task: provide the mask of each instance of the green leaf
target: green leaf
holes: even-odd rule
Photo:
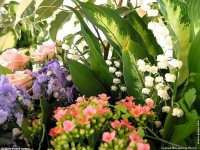
[[[119,110],[124,113],[127,113],[127,108],[122,104],[117,104],[119,105],[115,105],[115,109],[118,110]]]
[[[188,136],[197,131],[197,122],[199,118],[197,114],[196,110],[195,110],[191,111],[192,112],[186,114],[187,122],[184,123],[179,125],[175,125],[174,128],[173,133],[170,140],[172,143],[181,144]],[[181,137],[180,135],[181,132]]]
[[[191,27],[193,38],[200,30],[200,11],[199,7],[200,5],[200,1],[198,0],[193,0],[191,1],[190,2],[190,10],[189,14],[190,12],[190,17],[192,26]]]
[[[0,65],[0,76],[2,74],[6,75],[7,74],[11,74],[13,72],[7,68]]]
[[[200,31],[199,31],[193,40],[191,45],[190,50],[188,57],[188,61],[189,71],[191,73],[200,73],[200,62],[196,60],[199,60],[200,56],[200,42],[199,44],[200,38]],[[200,82],[199,77],[198,80],[197,79],[195,83],[196,85],[198,93],[200,90]]]
[[[36,18],[36,22],[41,20],[44,19],[48,18],[48,17],[52,16],[52,15],[56,9],[57,10],[63,3],[63,0],[43,0],[42,3],[41,3],[36,11],[36,14],[38,14],[38,17]]]
[[[142,51],[141,47],[135,44],[131,44],[133,45],[128,45],[130,46],[122,50],[123,69],[123,70],[125,81],[127,88],[128,94],[133,96],[137,98],[138,99],[136,100],[141,102],[144,98],[144,96],[142,94],[142,89],[144,86],[144,79],[143,77],[138,70],[137,66],[137,62],[135,54],[136,54],[135,51]]]
[[[89,59],[91,67],[95,74],[99,79],[104,86],[105,88],[106,86],[107,91],[110,91],[110,88],[112,84],[113,77],[111,73],[109,71],[108,67],[105,62],[101,54],[101,51],[99,42],[95,35],[93,34],[83,19],[80,13],[76,10],[74,8],[68,7],[69,8],[75,13],[77,17],[80,21],[82,29],[82,33],[84,38],[88,45],[90,49],[90,54]]]
[[[82,64],[76,61],[68,59],[67,64],[68,62],[70,72],[72,76],[72,79],[75,84],[82,94],[88,96],[86,97],[93,96],[97,95],[101,93],[106,93],[106,89],[105,88],[97,78],[93,71],[85,65]]]
[[[22,0],[17,8],[16,12],[16,16],[15,25],[21,20],[21,17],[23,13],[28,9],[26,8],[30,6],[29,5],[34,1],[32,0]]]
[[[56,16],[55,21],[54,19],[51,23],[50,31],[48,32],[50,32],[50,36],[53,41],[57,40],[56,39],[56,37],[58,30],[62,28],[64,24],[65,23],[71,19],[72,15],[72,13],[70,12],[63,11],[59,12]]]
[[[174,44],[174,53],[176,58],[180,59],[183,63],[183,65],[180,71],[180,75],[178,80],[178,84],[180,84],[187,78],[188,74],[187,56],[188,56],[190,45],[190,21],[188,13],[188,9],[187,4],[179,0],[157,0],[159,4],[161,12],[162,12],[165,18],[168,22],[167,22],[171,32],[172,38],[173,36],[173,41],[177,41]]]
[[[127,113],[120,116],[124,119],[127,119],[131,116],[129,115],[131,114]]]
[[[0,52],[1,52],[9,48],[13,48],[16,44],[16,40],[17,42],[16,37],[16,36],[13,30],[8,31],[6,34],[0,36]]]
[[[142,138],[145,136],[145,133],[142,127],[140,125],[137,130],[138,135]]]
[[[196,90],[197,89],[194,88],[190,89],[185,93],[184,98],[187,104],[189,109],[191,108],[196,98]]]
[[[122,19],[120,15],[114,10],[110,8],[108,8],[104,6],[99,6],[89,3],[85,3],[79,2],[80,5],[83,10],[86,17],[89,21],[100,29],[105,35],[110,43],[118,52],[125,47],[126,47],[127,43],[131,41],[136,42],[143,47],[146,54],[147,54],[147,49],[138,33],[132,27],[126,20]]]
[[[130,14],[129,12],[127,19],[134,29],[139,33],[142,38],[142,39],[147,47],[149,54],[155,58],[158,56],[156,55],[163,53],[163,51],[159,45],[158,44],[155,37],[154,37],[153,33],[149,30],[148,30],[147,26],[139,16],[137,13],[138,12],[131,12]]]

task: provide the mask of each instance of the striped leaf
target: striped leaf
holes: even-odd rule
[[[158,44],[155,37],[154,37],[153,33],[149,30],[148,30],[147,26],[143,21],[141,18],[141,17],[138,16],[137,12],[132,12],[128,15],[127,19],[134,29],[139,33],[142,38],[142,39],[147,47],[149,54],[155,58],[156,58],[157,55],[163,53],[162,49],[161,48]]]
[[[142,99],[141,92],[143,86],[142,83],[143,83],[142,78],[139,73],[137,69],[136,62],[139,58],[143,58],[148,57],[146,58],[152,59],[151,58],[145,45],[140,36],[135,30],[129,23],[129,22],[121,18],[117,12],[109,8],[107,8],[103,6],[98,6],[88,3],[83,3],[79,2],[79,3],[85,14],[87,19],[93,24],[95,25],[105,34],[112,46],[122,53],[122,58],[124,62],[123,67],[124,67],[124,71],[125,81],[127,86],[128,94],[134,96],[138,99]]]
[[[111,73],[109,72],[108,67],[105,62],[101,53],[101,48],[98,40],[94,34],[91,31],[87,25],[79,12],[75,9],[71,7],[67,7],[70,9],[74,12],[79,20],[81,25],[82,31],[83,36],[88,45],[90,49],[90,52],[89,59],[92,70],[95,74],[98,79],[99,79],[106,89],[108,91],[110,91],[110,88],[112,84],[113,77]]]
[[[9,48],[13,48],[16,44],[17,38],[16,40],[16,36],[13,30],[8,31],[6,34],[5,34],[1,36],[0,37],[0,52],[4,51]]]
[[[183,61],[183,65],[180,72],[179,80],[178,81],[180,85],[188,76],[188,71],[187,58],[190,46],[190,21],[189,17],[187,4],[181,0],[157,0],[159,4],[160,8],[161,11],[166,19],[170,29],[171,29],[171,33],[175,42],[174,43],[174,53],[177,58]]]
[[[191,28],[193,37],[198,33],[199,30],[200,32],[200,8],[199,10],[200,5],[200,1],[198,0],[191,0],[190,3],[190,15],[192,26]]]

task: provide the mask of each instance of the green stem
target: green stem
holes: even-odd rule
[[[176,70],[176,79],[173,89],[173,94],[171,102],[171,108],[173,108],[173,105],[176,98],[177,90],[177,84],[178,78],[177,80],[178,76],[178,70]]]

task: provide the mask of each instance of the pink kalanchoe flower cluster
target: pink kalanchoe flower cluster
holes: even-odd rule
[[[125,97],[127,98],[118,102],[117,103],[117,104],[121,104],[124,105],[133,117],[138,118],[142,116],[143,115],[153,115],[154,113],[152,109],[155,108],[153,101],[147,101],[145,105],[143,106],[135,104],[135,102],[132,102],[136,99],[135,98],[131,96],[132,97]]]

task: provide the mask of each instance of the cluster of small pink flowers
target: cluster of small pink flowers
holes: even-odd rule
[[[110,130],[112,131],[108,132],[104,132],[102,136],[102,142],[99,148],[100,150],[113,149],[120,149],[133,150],[137,149],[138,150],[150,150],[150,145],[145,142],[147,141],[143,139],[142,135],[140,135],[137,129],[137,128],[134,127],[131,122],[128,121],[128,119],[122,119],[121,121],[117,120],[114,121],[110,124],[112,128]]]
[[[112,117],[112,113],[109,107],[108,106],[108,102],[109,96],[108,98],[106,94],[102,94],[97,97],[83,98],[85,97],[79,97],[76,104],[73,104],[67,107],[58,107],[54,112],[54,117],[57,121],[57,126],[51,129],[49,135],[53,137],[53,139],[51,142],[55,149],[64,148],[72,148],[71,142],[78,141],[75,145],[81,147],[84,145],[81,145],[81,140],[86,141],[89,143],[91,141],[91,137],[98,133],[101,134],[101,133],[108,124],[108,120]]]
[[[145,106],[137,105],[133,101],[136,99],[133,97],[128,97],[116,103],[116,105],[123,105],[129,114],[129,117],[125,118],[114,119],[114,112],[118,111],[115,106],[113,113],[109,107],[110,105],[108,102],[109,97],[105,94],[101,94],[97,97],[91,97],[89,98],[79,97],[76,104],[73,104],[67,107],[58,107],[54,112],[54,117],[57,122],[55,127],[51,129],[49,134],[52,138],[51,143],[55,149],[72,149],[76,147],[76,149],[82,149],[83,147],[86,149],[93,149],[98,147],[100,150],[109,149],[127,149],[129,150],[134,149],[143,150],[139,147],[147,147],[148,150],[149,146],[143,138],[144,135],[140,135],[137,128],[139,126],[137,121],[141,120],[143,121],[146,119],[139,119],[142,118],[148,118],[143,116],[153,116],[154,114],[152,110],[155,107],[153,101],[146,101]],[[131,118],[132,122],[129,122]],[[96,143],[100,143],[100,146]]]
[[[148,115],[152,115],[154,114],[153,109],[154,107],[155,109],[154,102],[153,100],[148,100],[144,101],[147,103],[143,106],[142,107],[139,103],[139,105],[135,104],[135,102],[132,102],[136,99],[135,98],[131,96],[132,97],[127,97],[124,99],[118,102],[117,103],[117,104],[121,104],[125,106],[131,115],[135,118],[139,118],[145,115],[147,116]]]

